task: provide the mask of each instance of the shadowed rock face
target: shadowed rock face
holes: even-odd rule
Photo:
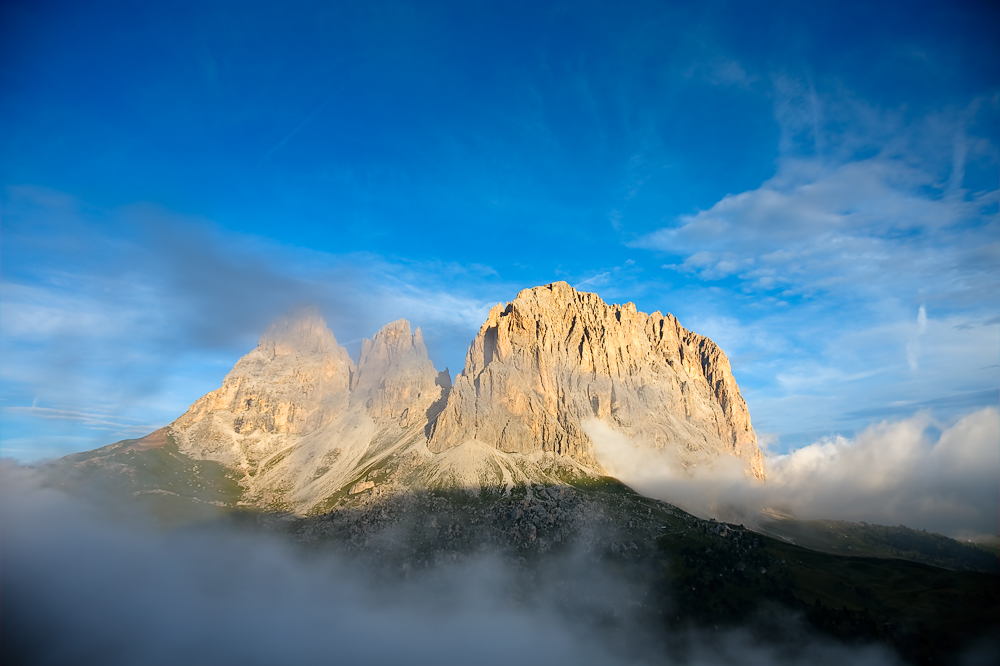
[[[684,329],[672,315],[639,313],[633,304],[607,305],[595,294],[579,292],[562,282],[522,291],[511,304],[494,306],[469,350],[464,372],[457,378],[446,405],[435,424],[428,445],[432,452],[441,452],[475,439],[510,453],[553,452],[593,465],[593,448],[582,424],[593,417],[651,447],[674,446],[683,465],[697,465],[725,453],[744,458],[748,472],[763,479],[762,458],[748,413],[724,353],[711,340]]]

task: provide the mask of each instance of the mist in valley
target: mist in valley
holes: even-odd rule
[[[67,3],[61,0],[6,0],[0,4],[0,454],[1,661],[6,664],[134,666],[252,664],[892,665],[940,654],[958,664],[995,664],[1000,586],[984,541],[1000,546],[1000,432],[997,298],[1000,288],[1000,69],[997,3],[384,3]],[[706,398],[657,411],[640,395],[657,393],[650,374],[635,379],[631,413],[612,414],[610,401],[579,390],[597,371],[583,351],[609,342],[605,392],[613,396],[632,347],[608,315],[543,401],[524,369],[545,359],[528,351],[504,374],[460,381],[468,411],[438,411],[438,401],[374,417],[362,392],[384,389],[387,374],[357,388],[363,345],[388,322],[406,318],[442,379],[432,390],[456,385],[490,310],[531,286],[558,283],[633,313],[669,313],[695,337],[662,391]],[[316,308],[354,364],[343,363],[345,411],[322,414],[306,403],[321,392],[299,367],[274,375],[277,399],[262,382],[196,423],[227,426],[178,444],[167,431],[253,350],[269,321],[304,306]],[[980,545],[899,529],[907,538],[971,552],[990,567],[870,544],[864,553],[793,541],[764,527],[817,519],[904,526]],[[428,489],[409,463],[469,454],[468,479],[523,445],[520,462],[562,457],[593,476],[502,476],[508,495],[482,495],[475,507],[454,485]],[[265,421],[309,413],[331,418],[328,432],[240,432],[244,406]],[[430,501],[406,504],[407,492],[474,517],[457,538]],[[461,412],[450,448],[428,449],[434,429]],[[579,460],[544,438],[571,423]],[[686,426],[687,438],[650,434],[649,417]],[[758,436],[766,481],[751,478],[739,448],[759,464]],[[490,440],[462,450],[483,414]],[[350,437],[342,414],[358,416],[365,437]],[[549,408],[576,390],[578,411]],[[286,500],[308,485],[300,516]],[[393,440],[410,457],[379,458]],[[479,402],[481,388],[495,379],[496,400]],[[545,337],[538,349],[570,339],[565,331]],[[718,344],[711,373],[699,351]],[[719,416],[689,429],[709,405]],[[398,394],[430,395],[414,381]],[[523,379],[527,391],[500,394]],[[163,520],[168,505],[185,519]]]
[[[130,520],[111,520],[91,505],[46,486],[36,471],[5,462],[2,468],[4,594],[3,653],[5,663],[95,663],[114,665],[197,663],[294,664],[360,663],[365,664],[566,664],[895,664],[897,660],[885,647],[847,646],[816,635],[797,616],[777,609],[743,627],[664,629],[640,612],[641,592],[617,572],[576,552],[551,558],[535,569],[487,553],[421,570],[386,573],[363,555],[349,556],[321,546],[307,547],[280,533],[209,524],[165,530],[136,512]]]

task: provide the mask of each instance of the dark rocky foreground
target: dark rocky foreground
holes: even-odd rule
[[[117,445],[79,456],[45,471],[48,482],[122,520],[152,519],[175,531],[246,531],[253,539],[278,537],[313,554],[349,563],[382,587],[420,582],[485,562],[508,577],[502,592],[512,604],[554,603],[560,616],[622,650],[642,650],[637,659],[652,663],[683,655],[689,633],[747,631],[762,641],[790,649],[809,636],[847,646],[882,645],[914,664],[960,663],[964,652],[984,640],[1000,646],[1000,577],[994,572],[961,570],[983,562],[971,547],[910,530],[903,533],[910,558],[932,558],[937,566],[887,556],[880,544],[866,553],[856,539],[852,556],[812,550],[732,524],[701,520],[669,504],[638,495],[614,479],[579,479],[556,486],[517,486],[509,491],[419,490],[384,492],[377,486],[360,492],[339,494],[326,514],[302,518],[242,506],[238,487],[219,464],[191,461],[168,446],[144,450]]]
[[[426,491],[383,497],[367,493],[348,499],[325,516],[298,518],[242,513],[231,518],[238,523],[284,532],[310,549],[330,549],[359,562],[381,580],[406,580],[485,557],[496,558],[517,574],[510,595],[527,601],[540,589],[561,591],[565,613],[611,638],[620,627],[640,627],[646,636],[660,636],[655,652],[680,649],[672,639],[689,629],[720,631],[746,627],[768,640],[795,642],[803,631],[851,645],[887,645],[909,664],[957,664],[965,650],[978,642],[1000,640],[1000,577],[993,573],[952,570],[899,559],[836,555],[805,549],[736,525],[702,520],[668,504],[640,496],[611,478],[572,485],[519,487],[505,497],[494,492]],[[582,598],[579,590],[598,581],[613,593]]]

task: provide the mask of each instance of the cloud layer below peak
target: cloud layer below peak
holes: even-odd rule
[[[995,407],[974,412],[945,427],[923,412],[906,419],[876,423],[853,438],[837,437],[823,439],[788,454],[769,457],[765,464],[767,483],[761,484],[747,479],[738,461],[722,459],[711,469],[682,470],[673,463],[672,451],[654,449],[629,440],[599,421],[587,424],[587,431],[594,441],[598,458],[608,470],[641,493],[678,504],[703,516],[745,507],[755,510],[774,508],[792,513],[802,519],[837,519],[924,529],[959,538],[996,534],[1000,516],[1000,414]]]

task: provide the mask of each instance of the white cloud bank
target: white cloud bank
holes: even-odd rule
[[[617,478],[644,494],[679,505],[701,515],[715,515],[736,505],[754,510],[769,507],[789,510],[801,519],[840,519],[925,529],[960,538],[997,533],[1000,522],[1000,413],[992,407],[969,414],[935,436],[937,425],[926,412],[898,421],[885,421],[867,428],[853,439],[838,437],[824,439],[785,455],[766,459],[767,483],[761,484],[745,478],[739,459],[724,457],[711,469],[680,470],[670,449],[656,450],[630,440],[601,422],[591,421],[585,428],[594,442],[598,460]]]

